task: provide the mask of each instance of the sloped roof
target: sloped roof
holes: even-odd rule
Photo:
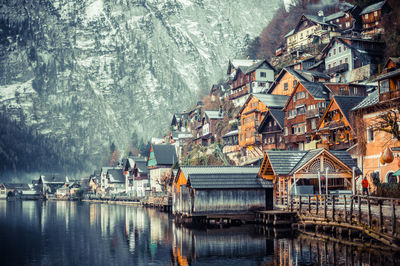
[[[328,22],[341,17],[345,16],[345,13],[343,11],[339,11],[339,12],[334,13],[325,17],[325,21],[327,21]]]
[[[225,134],[223,137],[227,137],[235,135],[238,135],[238,130],[235,130],[231,131]]]
[[[290,73],[291,74],[297,79],[300,81],[306,81],[308,80],[299,73],[297,71],[290,68],[283,68],[278,75],[274,82],[270,87],[267,92],[267,93],[271,94],[274,89],[286,72]]]
[[[259,93],[255,93],[251,94],[253,95],[262,102],[269,108],[283,108],[289,98],[289,96],[283,95],[262,94]]]
[[[379,103],[379,93],[377,89],[367,96],[367,97],[354,107],[352,109],[353,111],[361,109],[375,105]]]
[[[194,174],[214,174],[212,173],[219,174],[251,174],[258,173],[258,167],[226,166],[183,166],[179,168],[187,179],[189,175]]]
[[[276,121],[282,130],[284,127],[284,112],[280,109],[270,109],[264,117],[258,129],[258,132],[261,133],[266,125],[266,121],[268,120],[268,117],[272,116],[275,121]]]
[[[28,184],[24,183],[5,183],[3,184],[5,188],[11,190],[9,189],[18,190],[30,190],[30,188]]]
[[[175,146],[168,144],[161,144],[157,145],[152,145],[155,156],[157,163],[157,165],[172,165],[177,162],[178,162],[178,158],[177,158]]]
[[[224,189],[235,188],[239,189],[260,188],[273,188],[273,182],[257,178],[258,167],[254,173],[240,174],[233,173],[229,174],[214,173],[210,174],[191,174],[189,177],[188,183],[190,182],[190,187],[197,189]]]
[[[293,29],[287,33],[284,37],[285,38],[290,36],[293,35],[295,30]]]
[[[246,72],[244,73],[247,74],[253,71],[254,71],[260,67],[261,65],[265,63],[268,67],[268,68],[274,70],[272,71],[276,71],[274,67],[266,60],[262,60],[254,64],[247,68]]]
[[[205,110],[204,113],[209,119],[223,119],[224,115],[224,112],[220,113],[219,111],[215,111]]]
[[[305,17],[314,22],[318,24],[325,25],[336,26],[329,23],[325,22],[325,17],[318,16],[312,15],[304,15]]]
[[[376,81],[377,81],[385,79],[396,76],[400,76],[400,69],[395,69],[397,70],[394,70],[390,72],[380,75],[373,80]]]
[[[313,97],[315,99],[321,99],[325,100],[329,98],[329,90],[324,84],[316,82],[301,82],[301,83]]]
[[[301,75],[307,74],[317,78],[321,78],[328,79],[330,78],[329,75],[323,73],[318,71],[306,70],[296,70],[299,74],[303,74]],[[307,77],[305,77],[303,76],[303,77],[307,79]]]
[[[325,150],[322,148],[318,149],[317,149],[306,151],[303,157],[302,158],[294,168],[291,172],[293,173],[299,170],[312,160],[315,157],[319,154],[323,152]]]
[[[362,101],[366,97],[358,96],[334,96],[334,98],[339,107],[342,111],[348,122],[350,122],[350,113],[351,109]]]
[[[107,172],[107,173],[110,177],[110,182],[115,183],[125,183],[125,178],[123,174],[123,170],[121,169],[109,169]]]
[[[147,162],[145,161],[136,161],[136,165],[139,171],[139,172],[143,173],[147,173],[148,175],[149,171],[149,170],[147,166]]]
[[[41,176],[43,177],[43,181],[46,183],[64,183],[69,181],[67,177],[68,176],[58,175],[50,175],[46,176]]]
[[[329,152],[350,168],[353,169],[354,166],[356,169],[356,173],[360,174],[361,172],[361,171],[358,167],[355,160],[353,159],[347,151],[343,151],[337,150],[336,151],[332,150],[333,151],[329,151]]]
[[[368,6],[364,8],[360,14],[361,15],[367,14],[373,12],[382,8],[386,2],[387,1],[382,1],[377,3],[376,3]]]
[[[229,62],[236,68],[240,67],[244,67],[246,66],[248,67],[262,60],[257,59],[257,60],[248,59],[233,59]]]

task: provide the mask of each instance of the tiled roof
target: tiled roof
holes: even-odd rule
[[[251,167],[229,166],[183,166],[179,168],[183,173],[186,178],[190,175],[193,174],[246,174],[257,174],[259,169],[258,167]]]
[[[251,94],[253,95],[262,102],[269,108],[283,108],[286,104],[286,103],[290,96],[280,95],[264,94],[256,93]]]
[[[162,144],[158,145],[152,145],[155,156],[157,163],[157,165],[172,165],[177,162],[178,162],[178,159],[176,153],[175,146],[168,144]]]
[[[264,117],[258,129],[258,132],[261,133],[263,132],[266,125],[266,123],[268,119],[268,117],[272,116],[274,120],[278,123],[282,130],[284,126],[284,113],[282,110],[278,109],[270,109]]]
[[[294,34],[294,29],[290,31],[283,37],[285,38],[289,36]]]
[[[247,67],[252,65],[262,60],[249,60],[237,59],[233,59],[230,61],[232,65],[236,68],[243,66],[247,66]]]
[[[364,8],[360,14],[361,15],[367,14],[380,9],[382,8],[386,1],[383,1],[376,3],[368,6]]]
[[[257,178],[257,172],[253,172],[255,173],[239,174],[234,173],[228,174],[215,173],[207,174],[191,174],[189,177],[190,186],[195,189],[225,189],[236,188],[240,189],[257,188],[273,188],[273,182]]]
[[[305,152],[305,153],[301,160],[300,160],[296,166],[292,171],[292,173],[297,172],[295,171],[299,170],[312,160],[312,159],[324,150],[325,149],[319,148],[321,149],[317,149],[306,151]]]
[[[224,115],[224,112],[220,113],[219,111],[215,111],[205,110],[204,113],[209,119],[223,119]]]
[[[325,17],[325,21],[327,21],[328,22],[333,20],[344,16],[346,14],[342,11],[341,11],[334,13]]]
[[[368,107],[378,104],[379,100],[379,93],[377,89],[370,94],[363,100],[357,105],[353,108],[352,109],[353,111]]]
[[[322,99],[327,100],[329,97],[329,91],[327,87],[321,83],[315,82],[301,82],[301,83],[309,92],[313,97],[315,99]]]
[[[42,176],[45,183],[64,183],[69,181],[67,176],[62,175],[58,175],[54,174],[52,175]]]
[[[287,72],[291,74],[296,77],[299,81],[307,81],[307,79],[301,75],[301,74],[294,70],[290,68],[283,68],[274,82],[268,90],[268,93],[272,93],[272,92],[281,79],[284,75]]]
[[[110,182],[115,183],[125,183],[125,178],[123,174],[123,170],[121,169],[109,169],[107,172],[107,173],[110,177]]]
[[[275,174],[280,175],[289,175],[294,167],[298,164],[298,162],[302,159],[306,152],[304,151],[274,151],[270,150],[266,152],[270,161]]]
[[[352,169],[353,169],[354,166],[356,169],[356,174],[361,174],[361,170],[358,167],[356,162],[350,155],[347,151],[338,151],[340,150],[335,151],[331,150],[333,151],[329,151],[329,152],[345,164]]]
[[[366,97],[358,96],[334,96],[334,98],[336,102],[339,106],[347,120],[348,121],[350,121],[350,113],[351,109],[362,101]]]
[[[227,137],[235,135],[238,135],[238,130],[235,130],[231,131],[225,134],[223,137]]]
[[[310,75],[317,78],[321,78],[328,79],[330,78],[329,75],[325,74],[321,72],[309,70],[296,70],[298,73],[303,75],[306,74]]]
[[[5,183],[3,184],[5,188],[11,190],[9,189],[18,190],[30,190],[30,188],[28,184],[24,183]]]
[[[327,25],[334,26],[334,25],[327,23],[324,21],[324,17],[312,15],[304,15],[305,17],[314,22],[318,24],[325,25]]]
[[[146,161],[136,161],[136,165],[139,171],[139,172],[143,173],[147,173],[147,174],[149,173],[149,169],[148,169]]]
[[[275,71],[274,67],[266,60],[262,60],[254,64],[247,68],[246,72],[244,73],[247,74],[253,71],[254,71],[260,67],[261,65],[265,63],[266,64],[268,69],[271,69]]]
[[[396,76],[400,76],[400,69],[396,69],[396,70],[380,75],[376,78],[375,77],[375,81],[377,81],[385,79]]]

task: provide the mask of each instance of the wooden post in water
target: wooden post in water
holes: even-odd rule
[[[371,209],[370,203],[370,199],[368,195],[367,197],[368,211],[368,224],[371,229],[372,224]]]
[[[302,204],[302,196],[299,196],[299,211],[301,214]]]
[[[332,221],[335,221],[335,215],[334,217],[335,213],[335,195],[332,195]]]
[[[352,224],[353,212],[353,206],[354,200],[354,196],[351,196],[350,211],[350,224]]]
[[[361,210],[361,196],[358,196],[358,221],[361,225],[361,219],[362,215]]]
[[[380,232],[383,232],[383,219],[382,204],[382,200],[378,200],[379,208],[379,228]]]
[[[324,195],[324,217],[326,220],[327,216],[327,197],[328,196]]]
[[[311,197],[309,194],[308,199],[308,212],[311,213]]]
[[[392,235],[395,235],[396,227],[396,221],[395,206],[395,201],[393,200],[391,201],[392,207]]]
[[[346,204],[347,206],[346,196],[347,195],[343,195],[344,201],[344,219],[347,224],[347,207]]]
[[[320,195],[316,195],[316,215],[318,215],[319,203],[319,199]]]

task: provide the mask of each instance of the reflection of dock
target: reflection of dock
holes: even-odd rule
[[[150,196],[147,198],[141,200],[140,203],[144,206],[149,207],[153,207],[166,212],[171,212],[172,208],[172,197],[170,196],[165,196]]]
[[[269,210],[267,211],[260,211],[255,214],[255,221],[258,223],[271,226],[285,226],[289,227],[294,223],[296,222],[297,218],[297,212],[280,210]]]

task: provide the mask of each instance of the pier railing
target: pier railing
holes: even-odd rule
[[[305,224],[310,223],[314,224],[338,226],[356,229],[363,231],[372,237],[388,244],[400,247],[400,240],[399,207],[400,199],[355,195],[313,195],[299,196],[301,195],[288,197],[286,209],[289,211],[297,211],[299,216],[300,222]]]

